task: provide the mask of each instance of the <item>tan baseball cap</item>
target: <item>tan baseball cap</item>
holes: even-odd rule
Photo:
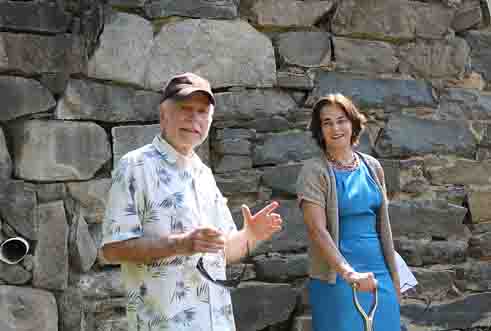
[[[211,104],[215,105],[215,99],[211,87],[210,83],[205,79],[193,73],[189,72],[173,76],[162,90],[163,95],[162,96],[161,103],[169,98],[180,100],[184,99],[189,96],[193,93],[198,92],[202,92],[206,94],[209,98]]]

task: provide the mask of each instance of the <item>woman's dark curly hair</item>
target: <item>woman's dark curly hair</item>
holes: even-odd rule
[[[326,145],[323,136],[320,115],[321,110],[326,106],[333,105],[339,106],[345,113],[352,125],[352,130],[351,145],[357,145],[359,142],[360,136],[366,124],[366,117],[362,114],[358,110],[351,100],[339,93],[334,94],[329,94],[319,99],[314,105],[311,117],[310,129],[313,137],[322,150],[326,150]]]

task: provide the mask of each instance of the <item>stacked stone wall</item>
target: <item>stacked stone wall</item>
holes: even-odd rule
[[[369,120],[358,149],[376,156],[383,164],[391,200],[390,209],[396,248],[419,279],[419,286],[404,297],[400,310],[409,330],[486,330],[491,327],[491,37],[489,0],[176,0],[36,0],[26,1],[0,0],[0,240],[22,235],[32,246],[23,263],[11,265],[0,262],[0,331],[126,331],[124,291],[117,266],[108,264],[98,252],[106,196],[111,183],[111,170],[124,153],[148,143],[159,132],[158,115],[159,89],[171,75],[190,70],[209,78],[216,92],[217,105],[210,137],[199,149],[200,156],[213,169],[218,184],[227,197],[237,223],[241,227],[240,205],[245,202],[256,209],[271,200],[279,200],[285,228],[271,240],[262,244],[245,263],[247,268],[246,281],[232,294],[238,331],[307,331],[312,327],[305,287],[307,280],[307,235],[295,198],[295,181],[303,161],[318,152],[307,130],[312,103],[325,93],[340,92],[352,98]]]

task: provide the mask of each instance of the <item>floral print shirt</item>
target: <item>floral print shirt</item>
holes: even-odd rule
[[[113,173],[113,180],[107,204],[103,228],[103,238],[102,245],[149,235],[165,235],[184,232],[201,225],[213,226],[226,233],[236,231],[236,227],[226,203],[216,184],[211,170],[203,164],[197,155],[187,159],[179,153],[160,136],[156,136],[152,143],[127,154],[122,158]],[[195,268],[201,253],[191,256],[177,256],[156,260],[150,264],[122,263],[121,268],[123,282],[127,291],[127,314],[130,331],[231,331],[235,329],[230,292],[206,281]],[[220,254],[205,254],[204,265],[208,272],[215,278],[226,279],[224,252]]]

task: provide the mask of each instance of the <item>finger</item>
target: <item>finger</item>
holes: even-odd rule
[[[261,214],[269,215],[269,214],[277,208],[278,208],[279,204],[278,202],[274,201],[273,202],[269,204],[259,211],[256,215]]]
[[[200,252],[209,252],[214,253],[218,252],[224,248],[224,245],[217,244],[205,241],[200,240],[195,242],[195,251]]]
[[[282,217],[274,217],[271,222],[272,225],[281,225],[283,222],[284,221],[280,218]]]
[[[244,204],[241,207],[241,209],[244,221],[246,221],[246,222],[252,219],[252,215],[250,210],[248,206]]]
[[[205,227],[207,228],[202,228],[201,231],[202,234],[207,237],[220,237],[223,235],[221,231],[215,228],[209,227]]]

